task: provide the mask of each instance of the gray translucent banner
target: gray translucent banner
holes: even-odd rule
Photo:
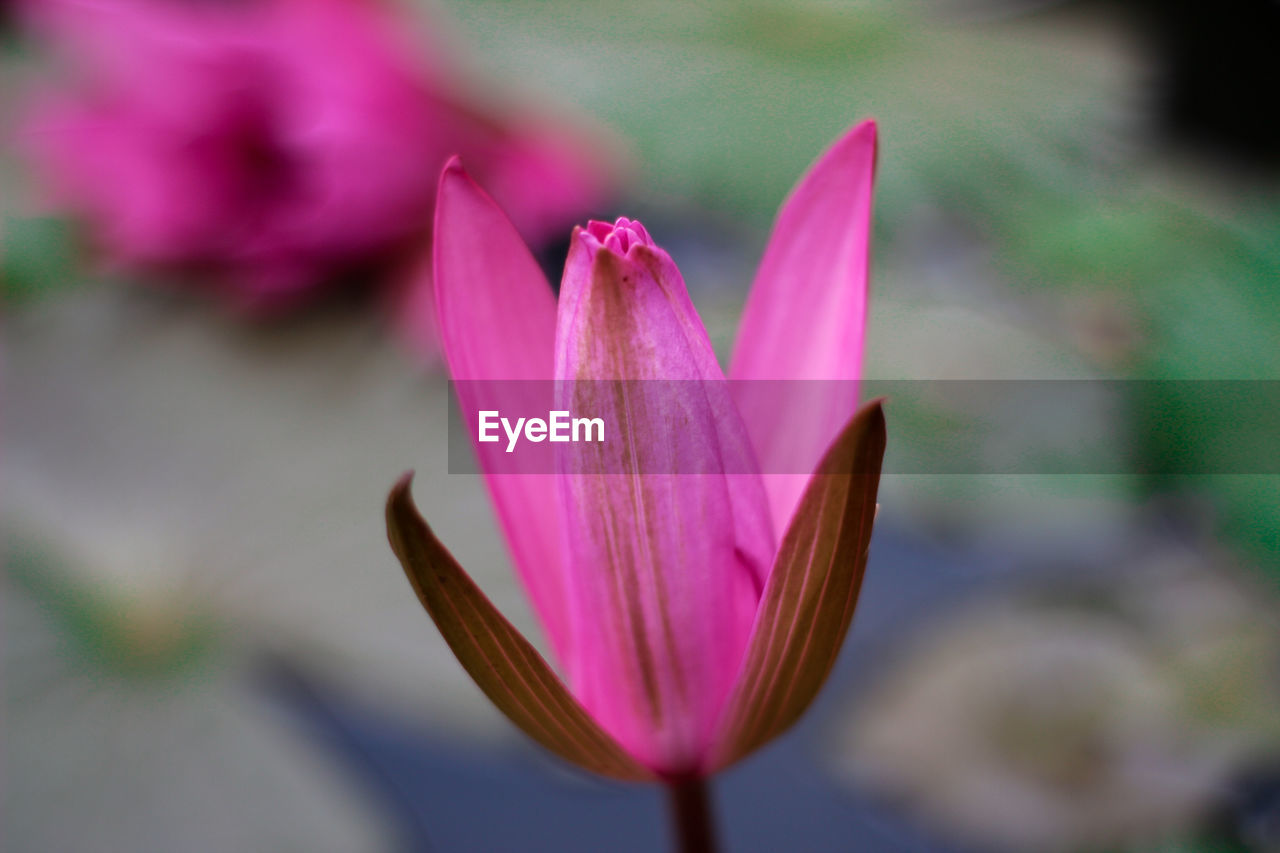
[[[1280,474],[1280,380],[1028,380],[700,381],[654,380],[557,382],[556,381],[454,381],[448,442],[448,471],[457,474],[643,473],[648,474],[808,474],[845,419],[851,400],[884,399],[889,441],[882,473],[917,475],[1133,475]]]

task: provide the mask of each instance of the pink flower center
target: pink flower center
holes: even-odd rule
[[[620,216],[612,225],[606,222],[594,220],[590,221],[586,228],[586,235],[589,243],[593,243],[593,249],[604,248],[624,258],[632,246],[637,244],[654,247],[654,242],[645,228],[640,222]]]

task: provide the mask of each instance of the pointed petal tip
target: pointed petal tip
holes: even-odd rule
[[[884,396],[878,396],[866,402],[858,413],[859,417],[870,419],[872,420],[872,425],[880,432],[884,432],[885,428],[884,405],[888,399]]]
[[[418,516],[411,492],[411,487],[414,471],[409,469],[398,478],[388,493],[385,510],[387,522],[388,534],[393,550],[399,555],[400,546],[396,538],[403,518]]]
[[[442,212],[452,204],[450,200],[455,194],[454,189],[481,191],[465,170],[458,155],[452,155],[441,170],[437,185],[437,192],[432,226],[434,234],[441,234]],[[438,280],[439,276],[437,268],[437,246],[433,240],[432,255],[433,253],[432,269],[434,277]]]
[[[873,172],[878,166],[879,151],[878,134],[878,124],[874,117],[866,120],[859,125],[858,129],[864,136],[871,149],[872,157],[872,164]]]
[[[883,407],[886,398],[882,396],[874,398],[861,406],[827,450],[815,473],[842,474],[875,474],[878,479],[887,442],[887,428]],[[864,450],[851,457],[834,452],[840,445],[852,443],[850,447],[860,447]]]
[[[460,156],[455,154],[448,159],[442,168],[438,182],[438,190],[436,206],[438,212],[443,198],[449,189],[456,186],[465,187],[483,193],[483,191],[470,175],[463,164]]]
[[[878,124],[875,119],[871,118],[859,122],[848,129],[832,146],[829,150],[828,155],[855,155],[863,151],[869,151],[874,163],[878,150]]]
[[[388,495],[387,507],[389,511],[396,505],[400,504],[407,500],[412,504],[411,487],[415,472],[411,469],[401,474],[392,487]]]
[[[449,157],[442,169],[442,176],[447,175],[455,175],[468,176],[462,162],[460,155],[454,154]]]

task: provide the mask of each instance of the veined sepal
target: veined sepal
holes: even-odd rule
[[[804,492],[782,541],[767,583],[741,669],[718,727],[718,735],[705,770],[709,774],[736,762],[788,730],[808,708],[827,679],[847,633],[860,592],[877,507],[876,498],[887,433],[880,399],[860,409],[830,446]]]
[[[386,511],[389,540],[413,588],[460,664],[493,704],[531,738],[565,760],[597,774],[624,781],[656,781],[656,775],[629,755],[584,709],[529,641],[499,612],[436,537],[415,507],[410,493],[411,471],[402,477],[389,493]]]

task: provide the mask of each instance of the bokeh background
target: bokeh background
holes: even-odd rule
[[[728,849],[840,851],[1280,851],[1280,493],[1273,432],[1239,434],[1240,412],[1172,380],[1280,380],[1280,133],[1275,122],[1280,9],[1275,3],[790,0],[607,3],[590,0],[12,0],[0,7],[0,227],[4,689],[3,847],[15,851],[437,850],[656,850],[668,842],[658,793],[582,779],[527,745],[471,685],[414,599],[386,544],[380,507],[390,483],[413,467],[422,511],[505,614],[536,636],[478,479],[447,471],[448,390],[434,343],[427,258],[434,179],[453,152],[504,202],[556,280],[570,224],[590,218],[639,217],[679,263],[716,344],[726,352],[774,211],[809,163],[856,119],[876,117],[881,136],[866,373],[876,379],[1126,380],[1122,404],[1020,418],[1021,442],[1073,425],[1148,472],[888,475],[860,611],[831,683],[798,730],[717,781],[716,797]],[[999,437],[1005,417],[944,395],[889,410],[891,454],[946,449],[957,434]],[[1225,446],[1260,463],[1207,476]]]

